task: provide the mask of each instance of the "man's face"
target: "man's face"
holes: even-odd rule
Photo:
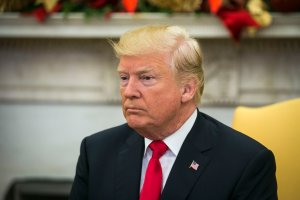
[[[169,65],[169,56],[158,54],[150,54],[152,55],[134,56],[121,56],[118,69],[120,80],[120,91],[122,99],[122,105],[123,113],[130,127],[134,129],[142,135],[151,139],[160,139],[178,128],[177,126],[180,116],[181,96],[181,90]]]

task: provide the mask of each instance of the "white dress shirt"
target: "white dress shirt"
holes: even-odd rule
[[[166,182],[172,167],[175,161],[181,147],[186,137],[192,128],[195,122],[197,115],[197,109],[195,109],[195,110],[192,114],[182,126],[175,132],[163,140],[166,145],[168,146],[168,150],[167,151],[160,159],[160,161],[162,169],[163,177],[163,181],[162,188],[164,188]],[[151,158],[152,154],[152,150],[148,147],[152,140],[151,140],[147,138],[144,139],[145,143],[145,151],[143,159],[142,168],[141,178],[140,189],[141,190],[143,185],[146,171],[149,161]]]

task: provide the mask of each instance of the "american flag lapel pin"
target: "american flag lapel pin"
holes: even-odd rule
[[[190,166],[188,167],[196,171],[198,169],[199,165],[198,163],[193,160]]]

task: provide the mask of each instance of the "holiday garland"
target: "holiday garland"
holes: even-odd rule
[[[76,12],[83,12],[87,18],[95,15],[108,16],[112,13],[119,12],[127,12],[131,13],[140,12],[166,12],[171,13],[175,12],[194,13],[201,13],[208,12],[220,18],[229,31],[231,35],[236,41],[240,41],[241,33],[244,29],[251,30],[252,33],[258,29],[267,26],[271,24],[272,20],[271,14],[268,12],[274,10],[284,12],[300,10],[300,0],[214,0],[25,0],[0,0],[0,12],[20,12],[24,15],[34,16],[39,22],[43,22],[50,16],[55,13],[60,12],[68,16],[69,13]]]

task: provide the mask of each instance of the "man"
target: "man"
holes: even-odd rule
[[[277,190],[275,174],[275,161],[272,152],[254,140],[226,126],[214,119],[198,111],[196,106],[200,101],[204,86],[204,75],[202,65],[202,55],[197,41],[191,38],[185,30],[177,26],[170,26],[159,25],[142,27],[126,33],[121,37],[118,43],[112,43],[115,51],[120,60],[118,67],[123,114],[127,120],[126,124],[103,131],[85,138],[82,143],[74,181],[70,197],[71,200],[99,200],[103,199],[112,200],[161,200],[225,200],[229,199],[236,200],[252,200],[277,199]]]

